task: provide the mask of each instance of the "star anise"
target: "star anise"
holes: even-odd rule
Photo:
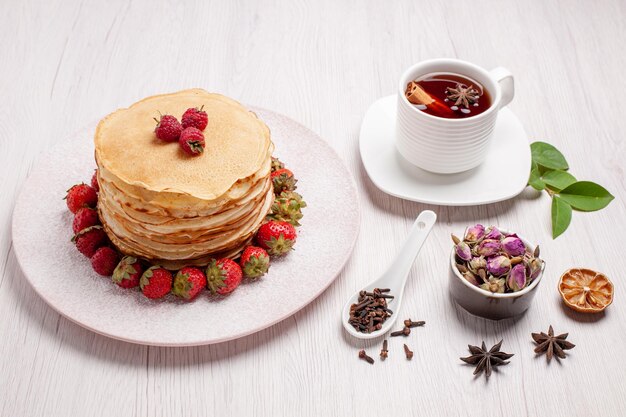
[[[487,350],[484,340],[481,347],[468,345],[468,349],[472,355],[465,358],[459,358],[463,361],[476,367],[473,374],[476,375],[484,371],[487,378],[491,375],[492,369],[495,366],[505,365],[509,363],[508,359],[515,355],[509,354],[499,351],[503,341],[502,340],[488,350]]]
[[[547,361],[549,363],[554,355],[562,359],[566,358],[565,350],[571,349],[575,347],[574,343],[564,340],[568,337],[568,333],[566,333],[555,336],[551,324],[549,327],[548,334],[543,332],[539,333],[532,333],[531,336],[538,345],[535,349],[534,352],[538,354],[546,353]]]
[[[457,106],[461,105],[468,109],[472,103],[473,104],[477,102],[481,94],[471,85],[468,87],[464,87],[464,85],[458,82],[456,88],[447,87],[446,92],[447,98],[450,100],[455,101],[454,105]]]

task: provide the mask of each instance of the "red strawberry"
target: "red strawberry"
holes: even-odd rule
[[[255,279],[262,276],[268,271],[270,259],[268,253],[262,248],[254,246],[247,246],[244,250],[241,256],[240,263],[244,276]]]
[[[140,278],[143,272],[143,268],[140,261],[136,258],[131,256],[124,256],[116,267],[112,274],[112,281],[122,288],[133,288],[139,285]]]
[[[157,138],[166,142],[173,142],[178,140],[180,136],[183,129],[180,123],[174,116],[165,114],[167,115],[161,115],[160,119],[153,118],[157,123],[154,131]]]
[[[96,192],[99,192],[99,187],[97,175],[98,175],[98,170],[96,169],[91,179],[91,187],[95,189]]]
[[[76,213],[72,225],[73,231],[75,234],[88,227],[94,226],[100,224],[98,213],[95,209],[90,208],[86,207],[81,207]]]
[[[186,110],[181,119],[181,123],[183,128],[194,127],[202,131],[205,129],[208,123],[208,118],[207,114],[203,109],[204,105],[200,108],[190,108]]]
[[[187,154],[192,155],[197,155],[201,154],[204,150],[205,145],[205,141],[203,133],[198,129],[194,127],[188,127],[182,131],[180,136],[179,143],[181,147]]]
[[[147,298],[154,299],[161,298],[168,294],[172,287],[172,275],[169,271],[159,265],[148,268],[142,275],[140,281],[140,287],[143,293]]]
[[[105,276],[111,276],[113,273],[118,263],[119,259],[119,253],[113,249],[107,246],[105,246],[98,249],[91,258],[92,268],[99,274]]]
[[[278,169],[271,173],[271,179],[273,184],[274,192],[277,196],[283,192],[294,191],[297,187],[296,185],[297,181],[290,170],[286,168]]]
[[[83,229],[74,236],[72,240],[76,245],[77,249],[84,255],[90,258],[94,255],[97,249],[105,245],[108,239],[106,234],[102,227],[103,226],[96,225]]]
[[[72,213],[76,213],[80,207],[94,207],[97,205],[98,197],[95,189],[85,183],[75,185],[68,190],[65,198],[68,208]]]
[[[291,251],[296,240],[297,233],[295,227],[289,223],[282,221],[276,221],[272,220],[262,225],[257,232],[256,239],[257,243],[263,248],[267,250],[270,255],[275,256],[279,256]]]
[[[195,298],[208,283],[204,274],[200,269],[193,267],[184,267],[175,275],[173,284],[172,293],[187,300],[191,300]]]
[[[239,265],[230,259],[226,258],[220,259],[213,259],[207,267],[206,272],[207,286],[211,293],[223,295],[229,294],[237,288],[241,282],[242,278],[242,271]]]

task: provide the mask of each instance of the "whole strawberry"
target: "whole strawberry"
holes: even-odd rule
[[[241,256],[240,263],[244,276],[253,279],[263,276],[269,270],[270,259],[268,253],[262,248],[254,246],[247,246],[244,250]]]
[[[96,225],[81,230],[72,238],[72,242],[74,242],[78,250],[84,255],[90,258],[94,255],[97,249],[107,244],[108,238],[102,226]]]
[[[98,174],[98,170],[96,169],[91,179],[91,187],[97,192],[99,192],[99,185],[97,176]]]
[[[198,129],[194,127],[188,127],[182,131],[180,136],[179,143],[184,152],[188,154],[193,156],[201,154],[204,150],[205,144],[204,134]]]
[[[100,224],[98,213],[95,209],[90,208],[86,207],[81,207],[76,213],[73,220],[72,226],[74,234],[75,234],[86,228]]]
[[[82,183],[73,186],[68,190],[65,198],[68,209],[73,213],[77,212],[79,208],[86,207],[95,207],[98,201],[98,197],[95,189],[86,184]]]
[[[181,119],[181,123],[183,128],[194,127],[202,131],[205,129],[208,123],[208,118],[207,114],[203,109],[204,105],[200,108],[190,108],[186,110]]]
[[[292,172],[286,168],[278,169],[271,173],[271,178],[273,185],[275,195],[279,195],[283,192],[287,192],[296,190],[297,186],[296,185],[297,181],[294,177]]]
[[[183,129],[181,124],[174,116],[165,114],[167,115],[161,115],[159,119],[153,118],[157,123],[154,131],[157,138],[163,141],[168,142],[174,142],[178,140],[180,136]]]
[[[229,294],[237,288],[241,282],[242,278],[242,271],[239,265],[230,259],[226,258],[222,258],[220,259],[213,259],[207,267],[206,272],[207,286],[211,293],[223,295]]]
[[[202,290],[206,286],[207,282],[205,275],[200,269],[193,267],[184,267],[175,275],[173,284],[172,293],[186,300],[193,300]]]
[[[143,273],[140,279],[140,287],[143,293],[147,298],[154,299],[162,298],[169,293],[172,287],[172,274],[166,269],[157,265],[149,268]]]
[[[112,281],[122,288],[133,288],[138,286],[143,270],[141,263],[137,258],[130,256],[124,256],[115,268],[112,274]]]
[[[113,273],[118,263],[119,259],[119,253],[113,249],[107,246],[105,246],[96,250],[94,254],[91,258],[92,267],[94,271],[101,275],[106,276],[111,276]]]
[[[257,232],[256,236],[256,240],[260,247],[266,249],[269,254],[273,256],[278,256],[286,254],[293,249],[297,234],[294,226],[289,223],[282,221],[276,221],[272,220],[262,225]]]

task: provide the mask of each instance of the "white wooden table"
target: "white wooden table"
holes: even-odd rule
[[[626,118],[624,112],[626,53],[626,4],[622,0],[588,1],[376,1],[123,1],[1,0],[0,11],[0,416],[89,416],[300,415],[305,416],[394,415],[626,416],[626,323],[626,293],[624,283]],[[198,86],[289,115],[319,133],[339,152],[353,173],[360,192],[363,226],[353,257],[335,283],[313,303],[290,318],[266,330],[236,341],[212,346],[179,349],[138,346],[101,337],[62,318],[35,294],[22,274],[12,249],[10,221],[15,199],[36,157],[76,129],[146,95]],[[515,74],[517,90],[511,109],[520,117],[532,139],[548,140],[564,151],[576,176],[606,185],[617,198],[604,212],[575,214],[569,230],[555,242],[549,235],[549,199],[528,190],[511,201],[486,206],[462,208],[426,206],[393,198],[377,190],[364,172],[357,149],[359,125],[370,102],[395,91],[399,75],[409,64],[431,57],[459,57],[487,67],[506,66]],[[516,320],[492,322],[472,317],[453,304],[447,290],[449,235],[476,221],[510,227],[539,242],[548,267],[532,310]],[[346,297],[385,268],[386,261],[396,252],[416,213],[426,208],[437,211],[440,220],[413,269],[400,315],[428,321],[407,340],[416,353],[412,363],[404,360],[400,340],[391,340],[389,360],[370,366],[356,357],[362,346],[376,357],[380,342],[362,344],[348,338],[340,327],[337,316]],[[555,286],[562,270],[577,265],[598,269],[610,276],[616,284],[615,302],[603,316],[578,316],[562,306]],[[503,337],[503,349],[516,355],[486,383],[459,361],[468,344],[493,343]],[[534,358],[530,332],[546,330],[550,323],[577,345],[565,361],[547,366],[544,357]],[[506,169],[505,161],[493,173]]]

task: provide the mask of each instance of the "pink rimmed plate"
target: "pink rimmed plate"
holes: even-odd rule
[[[270,127],[276,148],[275,155],[285,162],[298,179],[298,190],[307,202],[295,249],[287,257],[273,261],[269,273],[257,282],[245,282],[227,298],[212,298],[205,291],[193,302],[187,303],[176,300],[171,295],[165,300],[149,301],[137,290],[124,290],[92,271],[89,260],[77,251],[70,241],[72,216],[63,199],[68,188],[76,183],[89,181],[95,167],[93,156],[93,134],[95,124],[81,130],[58,144],[48,153],[42,156],[31,172],[17,200],[13,217],[13,243],[17,257],[26,278],[38,294],[54,309],[72,321],[99,334],[134,343],[162,346],[190,346],[217,343],[245,336],[266,328],[292,315],[319,296],[338,276],[354,247],[360,224],[359,204],[353,178],[336,152],[314,132],[285,116],[264,109],[252,108]],[[326,236],[327,230],[334,230],[333,239],[329,241]],[[342,207],[329,216],[328,207]]]

